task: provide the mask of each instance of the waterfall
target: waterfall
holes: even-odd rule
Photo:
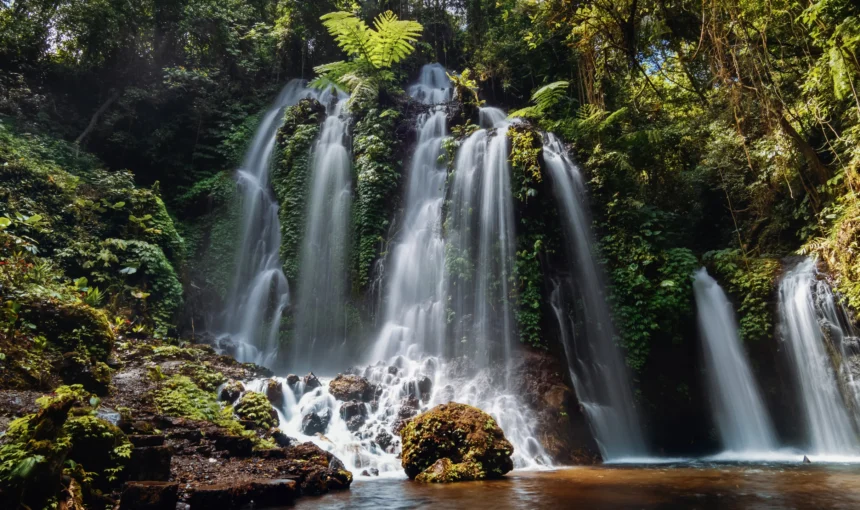
[[[852,416],[845,404],[845,397],[856,402],[855,395],[844,395],[840,389],[840,374],[843,369],[840,359],[844,351],[843,337],[847,336],[839,321],[840,314],[832,293],[826,282],[819,280],[814,260],[807,259],[786,274],[779,285],[780,329],[796,378],[806,426],[808,447],[811,453],[819,455],[836,455],[857,454],[860,450]],[[853,394],[853,384],[848,384],[843,390]]]
[[[509,365],[512,355],[511,350],[516,341],[513,313],[510,301],[510,288],[515,252],[515,236],[510,173],[508,127],[504,112],[494,108],[481,108],[480,123],[484,128],[477,131],[464,141],[456,157],[448,229],[449,238],[448,257],[458,277],[452,284],[452,304],[459,322],[454,329],[456,338],[467,339],[476,348],[475,352],[469,353],[457,348],[457,354],[471,354],[478,367],[484,368],[499,360]]]
[[[445,195],[447,172],[440,160],[443,140],[447,135],[445,110],[437,107],[421,117],[418,124],[418,143],[409,168],[405,215],[401,237],[392,251],[389,281],[384,304],[385,320],[381,335],[371,352],[371,361],[386,359],[395,354],[406,354],[409,348],[416,348],[422,353],[442,355],[446,331],[444,274],[445,252],[441,232],[442,205]],[[447,97],[444,89],[429,88],[438,84],[433,73],[427,76],[425,67],[420,80],[428,82],[409,88],[421,98],[429,100]]]
[[[238,171],[238,183],[242,206],[241,239],[238,249],[235,275],[224,314],[220,342],[228,339],[236,345],[236,358],[241,361],[267,365],[271,364],[277,352],[278,333],[282,312],[289,302],[289,288],[279,257],[281,237],[277,203],[270,188],[269,180],[276,133],[281,123],[283,110],[304,98],[318,95],[315,91],[308,90],[302,80],[292,80],[281,92],[272,106],[265,114],[246,153],[242,166]]]
[[[346,257],[349,252],[351,200],[351,156],[348,149],[347,118],[341,111],[348,98],[340,96],[327,105],[327,116],[312,153],[311,182],[301,251],[293,347],[289,366],[302,370],[309,369],[326,372],[336,371],[346,360],[345,344],[346,340],[345,283],[347,279]]]
[[[696,272],[693,286],[698,312],[698,321],[702,338],[708,389],[715,418],[723,447],[730,452],[770,452],[776,449],[777,442],[772,423],[765,408],[758,385],[754,378],[738,335],[738,330],[729,300],[717,282],[703,268]]]
[[[552,294],[551,304],[559,324],[571,376],[578,398],[584,409],[604,460],[608,461],[648,456],[632,394],[628,370],[621,353],[615,343],[615,335],[603,282],[603,271],[596,261],[584,185],[578,167],[571,161],[559,139],[548,133],[543,154],[560,210],[575,289],[580,301],[585,341],[578,339],[574,325],[563,305],[562,290],[559,282]]]

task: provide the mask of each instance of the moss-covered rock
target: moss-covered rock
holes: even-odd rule
[[[450,482],[476,480],[501,477],[513,468],[512,459],[513,447],[493,418],[475,407],[456,403],[451,403],[438,406],[412,419],[401,431],[402,445],[402,466],[410,478],[422,482]]]
[[[254,423],[258,429],[267,430],[278,425],[279,421],[277,413],[265,395],[257,392],[246,392],[237,403],[234,409],[235,412],[240,418]]]
[[[154,400],[159,411],[163,414],[169,416],[188,418],[196,420],[203,420],[214,421],[221,416],[221,409],[213,393],[207,392],[201,389],[188,376],[173,376],[165,381],[159,389],[155,391]]]
[[[367,380],[357,375],[345,374],[340,374],[329,383],[329,393],[337,399],[343,401],[349,401],[353,400],[366,402],[372,400],[374,391],[373,388]]]
[[[103,395],[107,394],[111,382],[112,372],[110,368],[103,362],[94,360],[76,351],[64,353],[61,364],[60,373],[64,383],[71,385],[74,384],[81,384],[86,390],[99,395]]]
[[[75,351],[86,354],[100,361],[106,360],[114,346],[115,337],[105,313],[83,303],[66,303],[55,300],[47,299],[23,304],[20,314],[36,327],[38,332],[64,352]]]
[[[320,131],[320,125],[325,117],[325,108],[315,99],[305,99],[286,111],[283,126],[278,130],[274,167],[272,177],[273,187],[280,206],[279,212],[282,236],[281,253],[285,274],[292,280],[297,279],[300,260],[300,245],[304,230],[306,203],[310,185],[311,155],[313,144]]]

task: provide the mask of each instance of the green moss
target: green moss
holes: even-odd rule
[[[542,146],[540,135],[530,125],[518,123],[509,127],[508,132],[511,141],[512,189],[516,198],[522,202],[526,202],[529,198],[537,195],[536,187],[541,183],[543,179],[540,161]]]
[[[234,411],[241,419],[253,422],[258,429],[267,430],[278,425],[278,419],[273,407],[266,396],[261,393],[248,391],[244,394],[234,407]]]
[[[777,275],[781,266],[777,259],[765,258],[750,258],[744,259],[739,250],[728,249],[709,253],[704,256],[715,271],[716,276],[725,286],[727,292],[737,300],[739,305],[737,310],[740,336],[744,341],[753,342],[767,339],[773,335],[774,317],[772,304]]]
[[[300,247],[304,228],[307,196],[309,192],[312,150],[314,142],[319,134],[321,124],[325,116],[325,109],[318,101],[307,99],[286,110],[283,126],[278,131],[274,166],[272,180],[274,190],[280,206],[279,211],[282,237],[281,252],[285,273],[292,281],[298,277],[300,258]]]
[[[355,126],[353,137],[353,149],[357,179],[357,193],[353,215],[358,249],[356,255],[357,277],[354,282],[360,292],[366,289],[370,279],[370,273],[374,263],[383,254],[384,238],[389,226],[389,220],[394,210],[395,196],[400,180],[400,163],[396,158],[398,148],[396,132],[398,113],[394,110],[380,110],[371,107]]]
[[[219,386],[227,382],[227,378],[224,374],[205,365],[193,364],[189,364],[182,367],[182,373],[189,376],[197,386],[205,391],[212,392],[216,391]]]
[[[502,431],[491,417],[479,409],[464,404],[451,403],[435,407],[411,420],[401,431],[402,447],[402,464],[409,477],[423,482],[447,482],[473,480],[499,477],[513,469],[512,459],[513,446],[506,440]]]
[[[36,327],[38,332],[64,352],[75,351],[84,352],[98,360],[106,360],[113,348],[115,338],[105,313],[82,303],[63,303],[56,300],[44,300],[24,304],[20,314]]]
[[[155,391],[154,400],[159,412],[167,416],[182,417],[197,420],[216,421],[221,415],[221,410],[214,393],[208,392],[201,389],[187,376],[174,376],[164,381],[160,388]]]

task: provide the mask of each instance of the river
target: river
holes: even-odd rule
[[[593,510],[614,509],[799,509],[860,509],[860,464],[803,464],[739,465],[703,463],[642,466],[606,466],[569,468],[550,471],[515,471],[500,480],[440,485],[427,485],[396,478],[356,479],[350,490],[319,497],[301,498],[295,509],[371,509],[454,508],[503,510],[517,508],[539,509],[578,508]]]

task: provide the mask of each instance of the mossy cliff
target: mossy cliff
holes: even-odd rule
[[[438,483],[477,480],[501,477],[514,468],[512,461],[513,447],[493,418],[479,409],[464,404],[451,403],[438,406],[410,420],[401,432],[402,444],[402,465],[410,478],[420,482]]]

